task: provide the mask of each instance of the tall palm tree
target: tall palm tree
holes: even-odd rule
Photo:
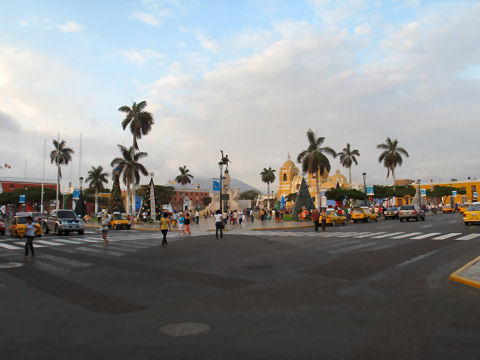
[[[127,188],[127,209],[129,205],[129,193],[130,185],[134,185],[134,184],[139,182],[140,178],[140,174],[144,175],[144,176],[148,175],[148,170],[138,161],[140,160],[148,155],[146,152],[141,152],[135,153],[132,157],[132,147],[128,148],[122,145],[118,145],[121,153],[121,157],[118,157],[112,160],[111,165],[113,167],[118,171],[123,181]],[[133,202],[132,206],[134,209],[135,205],[134,198],[132,197]]]
[[[105,190],[103,185],[108,182],[107,177],[108,179],[108,173],[102,172],[104,171],[103,167],[100,165],[97,167],[92,166],[90,170],[88,171],[88,175],[85,182],[89,183],[89,188],[95,191],[95,215],[98,211],[98,195],[100,192]]]
[[[377,145],[377,149],[384,150],[379,157],[378,160],[379,163],[383,163],[383,165],[387,170],[387,179],[391,174],[395,186],[395,168],[401,166],[403,162],[402,156],[409,157],[408,152],[403,148],[398,146],[398,139],[391,140],[388,136],[385,142]]]
[[[340,158],[340,164],[344,167],[348,168],[349,172],[349,181],[350,187],[352,182],[351,177],[351,167],[353,164],[358,165],[357,156],[361,156],[358,150],[352,150],[351,147],[350,143],[347,143],[345,148],[341,149],[343,150],[336,155]]]
[[[275,181],[275,174],[276,170],[269,167],[268,169],[264,168],[262,172],[260,173],[262,181],[266,183],[267,185],[267,194],[268,208],[270,208],[270,194],[269,185]]]
[[[150,132],[154,123],[153,117],[150,112],[145,111],[147,104],[145,100],[138,103],[134,102],[131,107],[125,105],[120,107],[118,110],[124,113],[125,117],[121,124],[124,131],[129,125],[133,138],[133,145],[131,149],[133,159],[135,156],[135,150],[138,150],[138,144],[137,139],[139,139]],[[132,184],[132,199],[133,213],[135,213],[134,205],[135,201],[136,177],[132,174],[130,178],[135,180]]]
[[[58,210],[59,203],[58,198],[60,186],[60,180],[62,177],[61,169],[61,165],[68,165],[71,161],[74,153],[73,149],[66,147],[66,143],[65,140],[61,140],[61,141],[53,139],[54,150],[51,151],[50,156],[51,164],[55,163],[57,166],[57,190],[56,203],[56,207]]]
[[[189,169],[186,168],[186,165],[182,166],[184,167],[179,167],[180,174],[177,176],[176,176],[175,180],[176,182],[181,184],[184,185],[191,183],[191,179],[195,177],[189,173]]]
[[[309,144],[307,149],[298,154],[297,160],[302,166],[302,170],[304,173],[308,172],[313,174],[316,181],[316,207],[320,208],[320,198],[321,196],[319,182],[319,172],[321,177],[325,172],[329,172],[331,169],[330,163],[325,154],[336,157],[336,153],[331,147],[322,147],[326,137],[318,137],[310,128],[306,133]]]

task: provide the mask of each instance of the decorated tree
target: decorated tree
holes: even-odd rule
[[[153,182],[153,179],[151,179],[150,184],[146,186],[142,186],[142,189],[144,192],[142,203],[139,213],[141,217],[143,213],[147,213],[147,219],[156,220],[152,218],[152,194],[153,196],[153,202],[155,209],[155,217],[161,213],[161,209],[160,205]],[[151,193],[153,188],[153,194]]]
[[[292,213],[292,217],[296,219],[298,218],[298,214],[301,212],[304,207],[309,211],[314,209],[315,207],[313,200],[309,192],[309,190],[306,182],[304,178],[303,177],[297,197],[295,201],[294,208]]]
[[[121,192],[119,180],[119,172],[114,170],[113,175],[113,185],[111,193],[111,195],[108,206],[108,211],[110,214],[114,212],[116,212],[125,213],[125,209],[123,201],[121,194]]]

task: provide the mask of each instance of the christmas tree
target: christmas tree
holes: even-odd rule
[[[113,185],[108,205],[108,213],[118,212],[123,213],[125,213],[125,209],[123,201],[121,194],[119,178],[119,172],[115,170],[114,169],[113,176]]]
[[[293,219],[298,219],[298,215],[302,210],[304,206],[308,211],[315,209],[315,206],[312,198],[309,192],[309,190],[306,182],[304,178],[303,177],[302,182],[295,201],[294,208],[292,214]]]
[[[154,221],[156,220],[153,216],[151,209],[154,204],[155,212],[154,217],[158,217],[161,212],[161,210],[157,194],[156,194],[154,185],[152,177],[150,183],[147,187],[146,185],[146,190],[143,198],[141,208],[139,213],[142,219],[143,214],[146,213],[148,218]],[[152,190],[153,192],[153,205],[152,202]]]
[[[82,218],[86,215],[87,211],[85,203],[85,200],[83,195],[83,191],[80,191],[79,200],[76,201],[76,203],[74,211],[76,215],[81,215]]]

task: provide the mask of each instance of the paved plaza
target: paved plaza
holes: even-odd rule
[[[480,227],[464,227],[460,215],[432,215],[423,222],[400,223],[396,221],[329,227],[326,232],[315,233],[312,228],[251,231],[258,223],[226,232],[223,240],[216,240],[208,225],[192,226],[193,236],[184,236],[176,231],[170,234],[168,247],[162,248],[159,233],[152,231],[110,231],[111,245],[104,250],[98,229],[90,228],[84,236],[47,236],[36,240],[37,258],[23,263],[22,258],[22,242],[5,236],[0,239],[0,321],[0,347],[4,359],[194,359],[475,359],[480,351],[480,334],[477,328],[479,290],[450,280],[448,276],[480,254]],[[262,227],[271,229],[272,223],[266,222]]]

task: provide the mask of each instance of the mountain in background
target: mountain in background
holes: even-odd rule
[[[185,185],[186,188],[190,188],[200,186],[200,188],[212,192],[212,183],[213,179],[209,178],[193,178],[191,184]],[[259,190],[248,184],[240,180],[232,178],[231,181],[231,188],[234,189],[239,186],[241,192],[251,190],[255,190],[259,191]],[[184,187],[179,184],[166,183],[165,186],[173,186],[180,189]]]

